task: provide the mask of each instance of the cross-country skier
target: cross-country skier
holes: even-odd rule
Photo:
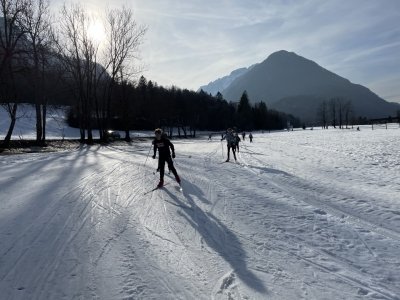
[[[239,152],[239,144],[241,140],[238,134],[238,133],[235,132],[234,137],[235,135],[235,144],[237,152]]]
[[[230,149],[232,149],[232,152],[235,160],[236,162],[236,156],[235,152],[236,144],[236,138],[235,138],[233,130],[230,128],[228,128],[226,135],[220,140],[226,139],[227,143],[227,158],[226,162],[228,162],[230,158]]]
[[[252,144],[253,137],[252,133],[250,133],[249,136],[250,141]]]
[[[167,133],[165,132],[162,133],[162,138],[164,138],[168,139]],[[160,159],[158,162],[158,166],[156,172],[160,172]],[[168,172],[170,175],[171,171],[168,165],[168,171],[170,172]],[[152,144],[154,145],[154,140]]]
[[[152,142],[154,146],[154,152],[153,159],[157,158],[156,157],[156,152],[158,148],[159,157],[160,179],[160,181],[157,187],[161,187],[164,185],[164,181],[165,163],[167,163],[170,170],[174,175],[177,182],[180,184],[181,180],[173,164],[172,160],[175,156],[174,146],[168,138],[162,135],[162,129],[158,128],[155,131],[155,138]],[[171,156],[171,150],[172,151],[172,159]]]

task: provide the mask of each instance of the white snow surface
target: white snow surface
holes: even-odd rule
[[[73,128],[68,126],[66,117],[67,115],[68,107],[64,106],[51,106],[47,106],[46,129],[46,139],[80,139],[79,128]],[[13,129],[12,140],[36,139],[36,115],[34,106],[29,104],[19,104],[17,110],[17,118],[14,130]],[[7,133],[10,124],[10,120],[9,116],[4,108],[0,106],[0,139],[4,139]],[[131,133],[131,137],[148,137],[154,133],[151,131],[136,131]],[[99,138],[98,130],[93,130],[93,138]],[[121,137],[124,137],[124,133],[120,131]]]
[[[75,151],[0,156],[0,299],[400,299],[400,129],[376,130],[362,128],[360,132],[353,130],[315,130],[254,134],[254,142],[245,141],[241,143],[238,161],[225,163],[226,145],[217,138],[210,142],[205,139],[173,140],[176,150],[175,166],[182,179],[182,192],[170,174],[166,174],[164,188],[152,191],[158,181],[157,162],[151,158],[151,142],[137,142],[124,146],[83,146]]]

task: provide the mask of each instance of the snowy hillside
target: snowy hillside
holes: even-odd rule
[[[70,128],[66,122],[66,107],[58,107],[48,106],[46,125],[46,133],[47,139],[78,138],[79,138],[79,129],[74,128]],[[33,105],[25,104],[18,105],[17,114],[17,119],[14,131],[13,132],[12,139],[35,139],[36,135],[35,127],[36,121],[35,109]],[[7,133],[10,122],[7,112],[0,106],[0,138],[3,139]]]
[[[67,111],[68,107],[62,107],[48,106],[46,125],[46,139],[79,139],[80,135],[78,128],[69,127],[66,121]],[[34,140],[36,137],[36,120],[35,109],[33,105],[25,104],[18,105],[17,115],[18,115],[12,137],[13,140],[25,139],[30,139]],[[0,106],[0,139],[4,139],[10,124],[10,120],[6,111]],[[138,131],[131,133],[131,137],[139,137],[148,136],[153,133],[150,131]],[[93,130],[93,138],[99,138],[99,134],[97,130]],[[121,137],[124,137],[124,133],[120,131]]]
[[[198,140],[174,141],[176,149],[175,165],[183,180],[183,193],[168,174],[165,188],[152,191],[158,181],[158,173],[154,174],[157,162],[149,157],[150,143],[134,143],[130,146],[83,147],[75,151],[59,153],[1,156],[0,163],[0,299],[400,299],[400,129],[380,130],[363,129],[359,132],[351,130],[312,130],[254,135],[254,143],[242,142],[238,162],[223,163],[227,148],[216,137],[214,141]]]

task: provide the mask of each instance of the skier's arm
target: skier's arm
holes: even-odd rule
[[[172,144],[170,140],[166,140],[168,141],[168,145],[167,143],[168,147],[172,148],[171,149],[172,155],[172,158],[175,158],[175,149],[174,144]]]
[[[172,154],[172,158],[175,158],[175,151],[174,146],[170,140],[168,140],[168,145],[171,149]]]
[[[152,142],[153,146],[153,153],[154,151],[153,155],[153,159],[155,159],[156,155],[157,147],[155,141]]]

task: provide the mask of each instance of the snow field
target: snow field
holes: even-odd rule
[[[133,143],[129,146],[85,147],[70,152],[3,156],[0,161],[0,287],[4,299],[400,299],[400,178],[400,130],[372,130],[362,127],[360,132],[349,130],[311,130],[254,135],[254,143],[241,142],[237,162],[224,163],[227,147],[217,138],[210,142],[205,140],[174,140],[177,155],[175,166],[182,179],[183,193],[171,176],[166,173],[165,188],[149,192],[158,183],[157,161],[148,156],[151,141]]]

